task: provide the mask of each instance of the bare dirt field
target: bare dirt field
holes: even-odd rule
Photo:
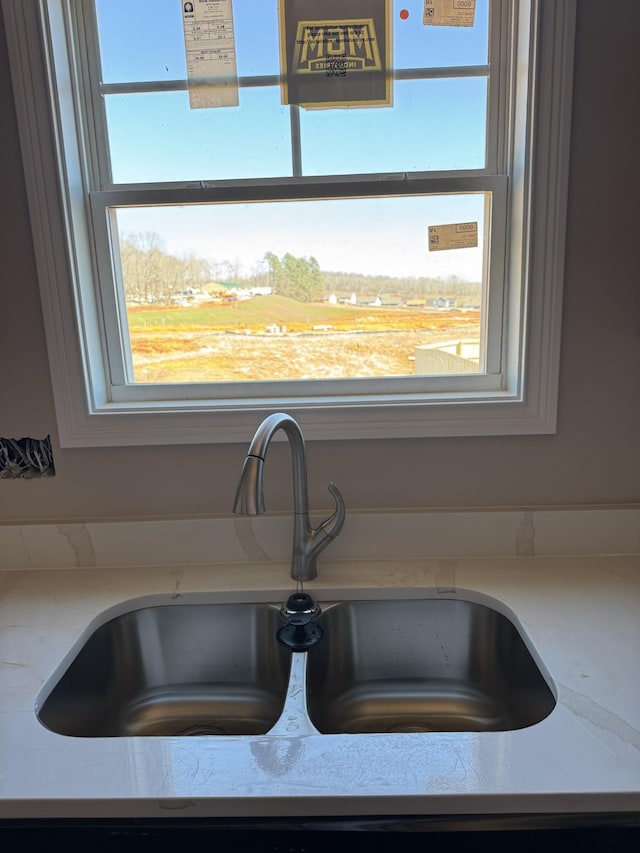
[[[446,341],[479,337],[479,312],[403,312],[401,317],[397,311],[374,313],[358,322],[359,328],[354,329],[352,319],[343,332],[334,321],[327,329],[288,323],[286,329],[267,332],[263,326],[208,330],[201,327],[135,328],[130,333],[136,383],[155,383],[341,378],[412,375],[414,354],[416,346]]]

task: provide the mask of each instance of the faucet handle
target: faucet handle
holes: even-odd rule
[[[346,513],[344,500],[338,487],[331,481],[328,485],[328,489],[334,499],[335,505],[335,510],[320,526],[317,530],[321,530],[332,539],[338,536],[343,527]]]
[[[313,580],[317,575],[316,558],[339,534],[344,524],[345,518],[345,505],[341,494],[335,483],[330,483],[328,487],[334,499],[335,511],[316,528],[311,527],[308,516],[304,517],[299,515],[295,517],[295,521],[304,531],[304,535],[300,533],[293,541],[303,542],[303,548],[295,549],[292,560],[292,578],[301,581]],[[305,568],[303,573],[299,571],[299,567]]]

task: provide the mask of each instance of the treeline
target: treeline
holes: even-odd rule
[[[198,289],[214,279],[212,265],[207,261],[192,255],[180,258],[165,251],[162,241],[156,233],[129,234],[120,238],[120,251],[124,289],[127,301],[169,303],[177,293],[190,289]]]
[[[339,272],[323,272],[322,276],[325,293],[349,293],[379,295],[386,295],[400,294],[404,296],[432,296],[445,294],[449,296],[461,298],[470,298],[477,297],[480,291],[481,284],[467,281],[457,277],[450,277],[444,280],[425,277],[396,277],[380,275],[376,276]]]
[[[318,301],[324,297],[323,277],[317,260],[313,257],[308,258],[292,256],[289,252],[279,259],[273,252],[267,252],[264,259],[269,269],[269,285],[275,293],[305,302]]]
[[[251,274],[240,274],[238,266],[226,261],[214,262],[192,255],[180,257],[167,252],[161,239],[155,232],[122,235],[120,239],[121,267],[126,300],[132,302],[169,304],[179,294],[189,290],[200,291],[215,283],[226,283],[248,288],[269,286],[276,293],[306,302],[322,300],[332,294],[400,295],[405,298],[443,295],[464,299],[478,299],[481,285],[453,277],[444,280],[425,277],[399,277],[328,271],[322,271],[315,257],[296,257],[289,253],[279,258],[272,252],[267,253]]]

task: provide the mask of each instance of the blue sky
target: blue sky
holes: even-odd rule
[[[156,231],[169,251],[179,254],[193,253],[218,261],[227,260],[251,272],[266,251],[316,256],[322,268],[401,275],[460,275],[479,281],[481,270],[481,248],[432,253],[426,251],[427,225],[474,220],[483,234],[483,197],[458,196],[438,199],[391,199],[376,203],[361,200],[310,203],[219,206],[121,211],[118,220],[123,231]],[[279,87],[268,89],[241,88],[239,107],[191,110],[187,92],[111,95],[106,98],[113,175],[115,182],[190,181],[291,175],[288,107],[281,105]],[[301,110],[303,173],[319,175],[483,167],[486,82],[479,78],[395,82],[393,107],[317,110]],[[187,74],[180,0],[97,0],[104,83],[185,79]],[[485,63],[487,58],[487,0],[478,0],[475,28],[423,27],[422,0],[393,1],[392,19],[395,68]],[[279,74],[276,0],[233,0],[238,75]],[[402,8],[410,13],[405,21],[399,15]]]

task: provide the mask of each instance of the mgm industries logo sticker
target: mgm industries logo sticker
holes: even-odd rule
[[[298,21],[292,71],[297,74],[318,74],[344,77],[353,72],[372,71],[381,71],[382,67],[374,20],[370,18],[335,21]]]
[[[349,0],[348,5],[342,0],[279,0],[279,26],[282,102],[286,104],[296,104],[310,109],[319,108],[370,106],[392,106],[392,58],[391,0]]]

